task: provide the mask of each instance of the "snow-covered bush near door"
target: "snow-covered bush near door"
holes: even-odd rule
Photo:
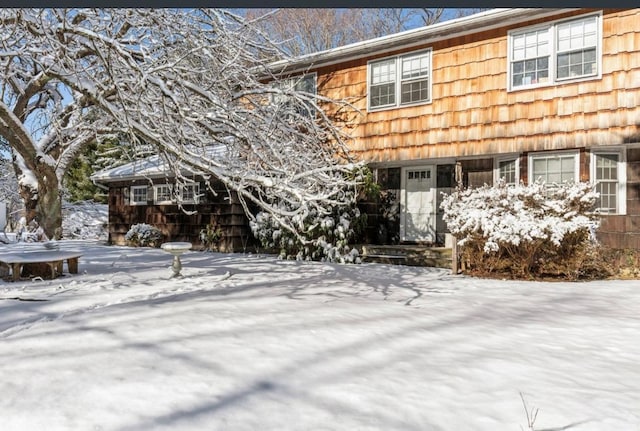
[[[599,222],[593,210],[598,196],[590,183],[572,183],[549,186],[539,182],[528,185],[507,186],[503,182],[497,185],[457,191],[445,197],[441,205],[449,231],[459,240],[463,259],[474,269],[484,272],[507,272],[519,277],[528,277],[534,275],[555,275],[579,278],[591,271],[594,234]]]
[[[361,225],[362,217],[357,207],[351,206],[334,207],[330,214],[324,215],[312,210],[303,217],[298,216],[296,220],[287,220],[291,223],[302,224],[304,235],[302,239],[283,227],[270,213],[260,212],[250,224],[254,235],[265,248],[279,251],[280,257],[284,259],[313,260],[346,263],[360,263],[359,251],[349,245],[355,236]]]
[[[148,246],[155,247],[159,246],[162,240],[162,234],[159,229],[151,225],[143,223],[131,225],[131,227],[125,236],[127,244],[135,246]]]

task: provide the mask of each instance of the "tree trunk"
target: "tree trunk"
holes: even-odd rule
[[[60,239],[62,231],[62,213],[60,185],[53,169],[53,168],[41,165],[34,173],[38,182],[38,190],[35,191],[29,187],[20,186],[20,193],[23,198],[25,205],[25,216],[28,225],[34,219],[38,224],[42,228],[49,239]]]
[[[45,193],[40,192],[39,199],[38,199],[36,215],[38,222],[49,239],[60,239],[62,231],[62,216],[61,195],[59,186],[56,181],[55,185],[51,184],[47,188]]]

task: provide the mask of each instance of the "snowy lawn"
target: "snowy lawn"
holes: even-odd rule
[[[272,257],[191,252],[183,255],[183,279],[170,279],[171,256],[160,250],[102,246],[91,242],[65,241],[61,248],[83,251],[79,274],[48,281],[0,282],[0,430],[417,430],[529,430],[521,393],[529,411],[540,409],[533,430],[640,430],[640,282],[612,281],[581,283],[552,283],[482,280],[450,275],[448,270],[368,264],[346,266],[276,260]]]

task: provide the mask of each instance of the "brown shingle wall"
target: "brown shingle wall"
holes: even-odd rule
[[[145,205],[131,206],[125,200],[125,191],[132,184],[124,182],[110,185],[109,194],[109,238],[112,243],[121,245],[125,243],[124,237],[133,224],[144,223],[154,225],[162,231],[164,236],[163,241],[188,241],[193,243],[196,248],[202,245],[199,236],[200,231],[213,222],[223,230],[223,237],[219,244],[219,251],[228,252],[244,251],[247,246],[251,249],[256,244],[242,207],[236,199],[226,200],[228,194],[224,187],[217,191],[217,197],[203,187],[199,190],[207,195],[200,205],[185,205],[184,210],[197,210],[196,214],[187,214],[176,205]]]
[[[598,238],[600,242],[610,247],[618,249],[640,249],[640,148],[632,148],[627,150],[627,206],[626,215],[620,215],[604,216],[598,231]]]
[[[364,160],[375,162],[506,153],[516,151],[537,151],[607,144],[621,144],[640,132],[640,9],[618,11],[605,10],[603,16],[602,60],[602,78],[527,90],[507,91],[507,27],[410,49],[432,48],[432,104],[373,112],[366,112],[366,93],[367,59],[319,69],[319,91],[332,97],[351,101],[362,113],[357,116],[351,146]]]

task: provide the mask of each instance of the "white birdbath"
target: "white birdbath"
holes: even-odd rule
[[[180,255],[188,251],[192,248],[192,244],[189,242],[169,242],[161,244],[161,248],[165,251],[172,254],[174,256],[172,265],[173,277],[177,277],[181,276],[180,272],[182,268],[182,265],[180,259]]]

